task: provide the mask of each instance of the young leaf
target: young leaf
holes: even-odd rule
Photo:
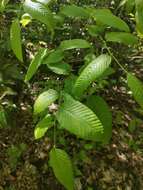
[[[66,94],[64,96],[64,102],[61,106],[57,114],[57,118],[59,122],[60,126],[60,128],[63,128],[76,135],[80,138],[82,138],[88,140],[92,140],[96,141],[96,138],[103,133],[103,127],[100,121],[93,111],[91,110],[86,106],[78,101],[74,100],[70,95]]]
[[[40,2],[35,1],[35,2],[31,0],[25,0],[23,7],[24,5],[24,11],[32,16],[32,18],[37,20],[43,23],[52,31],[53,31],[54,25],[55,25],[53,16],[50,10]]]
[[[36,126],[34,132],[35,139],[38,139],[44,136],[47,131],[53,124],[52,118],[51,115],[50,116],[49,114],[45,116]]]
[[[105,39],[108,41],[122,43],[126,45],[134,45],[138,43],[138,38],[132,34],[131,33],[119,32],[108,32],[107,34],[106,32]]]
[[[87,18],[85,19],[89,18],[90,15],[89,14],[87,10],[81,7],[79,7],[75,5],[68,5],[64,7],[63,7],[61,11],[61,13],[67,16],[75,18]]]
[[[139,105],[143,108],[143,83],[137,78],[132,74],[130,73],[128,73],[127,78],[128,85],[132,92],[135,99]]]
[[[71,66],[69,64],[62,62],[61,63],[57,63],[47,64],[47,67],[52,71],[57,74],[62,75],[68,75],[69,74],[71,70]]]
[[[112,115],[108,105],[107,104],[103,98],[98,96],[92,95],[93,96],[89,96],[87,100],[87,106],[93,110],[96,115],[97,115],[100,120],[102,124],[104,129],[104,133],[98,136],[96,139],[98,142],[98,140],[103,142],[104,143],[108,143],[112,135]]]
[[[77,79],[74,86],[73,90],[73,94],[77,97],[81,97],[81,96],[86,89],[87,89],[89,85],[99,77],[103,76],[102,75],[109,66],[111,62],[111,57],[108,55],[103,55],[105,54],[101,55],[94,60],[89,64],[87,66],[81,73],[79,77]]]
[[[11,47],[17,58],[22,62],[23,62],[22,48],[21,37],[21,30],[20,26],[19,21],[18,19],[15,19],[12,23],[10,30],[10,39]]]
[[[115,28],[120,29],[118,30],[129,32],[130,30],[128,26],[123,20],[116,16],[112,14],[112,12],[108,9],[94,9],[92,13],[93,18],[97,21],[101,23],[112,27]]]
[[[50,90],[46,91],[39,95],[35,102],[34,107],[34,114],[38,114],[43,111],[47,108],[48,108],[48,106],[52,104],[52,103],[58,99],[58,95],[57,91],[56,91],[52,89],[48,89]]]
[[[25,81],[27,82],[31,79],[38,69],[40,65],[41,65],[43,60],[47,53],[47,49],[42,48],[42,49],[39,50],[37,54],[36,54],[29,67],[27,73],[25,77]]]
[[[75,49],[86,48],[90,48],[91,47],[90,43],[85,40],[81,39],[73,39],[71,40],[66,40],[61,42],[60,47],[63,51],[66,50]]]
[[[63,150],[55,148],[53,148],[50,152],[50,166],[51,166],[56,177],[63,186],[68,190],[74,190],[74,180],[72,164],[70,159],[67,153]]]

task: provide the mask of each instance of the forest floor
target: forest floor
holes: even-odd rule
[[[76,185],[78,190],[142,190],[143,188],[143,123],[140,123],[135,129],[133,124],[129,126],[130,121],[134,104],[124,90],[120,87],[111,89],[106,98],[113,112],[113,133],[111,141],[108,145],[102,146],[98,146],[94,143],[92,147],[88,144],[85,144],[84,141],[79,140],[64,133],[66,140],[66,149],[70,152],[77,167],[75,168],[76,172]],[[25,101],[24,97],[20,97],[21,106],[15,114],[16,126],[15,128],[0,129],[0,190],[63,190],[62,186],[57,182],[51,170],[48,166],[48,155],[51,145],[48,135],[39,141],[35,141],[33,137],[33,131],[34,127],[31,110],[29,111],[28,105]]]

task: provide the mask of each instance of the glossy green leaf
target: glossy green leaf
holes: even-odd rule
[[[34,107],[34,114],[37,114],[45,110],[46,109],[48,109],[48,106],[52,104],[52,103],[58,99],[58,95],[57,91],[53,90],[54,89],[50,89],[46,91],[39,95],[35,102]]]
[[[49,114],[45,116],[36,126],[34,132],[35,139],[38,139],[44,136],[48,129],[52,127],[53,123],[51,115],[50,116]]]
[[[47,64],[47,67],[52,71],[57,74],[62,75],[68,75],[71,71],[71,66],[69,64],[62,62],[58,63]]]
[[[36,1],[35,2],[31,0],[25,0],[23,7],[24,7],[24,11],[32,16],[32,18],[37,20],[45,24],[46,26],[47,24],[48,29],[52,31],[53,31],[54,25],[55,25],[53,16],[50,10],[40,2]]]
[[[143,109],[143,83],[137,78],[132,74],[130,73],[128,73],[127,78],[128,85],[131,90],[136,101]]]
[[[64,102],[59,109],[58,113],[57,114],[57,118],[59,122],[60,126],[60,128],[63,128],[76,135],[77,137],[82,138],[88,140],[92,140],[96,141],[96,138],[103,133],[103,127],[100,121],[93,111],[91,110],[86,106],[78,101],[74,100],[70,95],[66,94],[64,96]]]
[[[76,81],[73,89],[73,93],[75,97],[81,97],[84,91],[88,88],[90,84],[98,78],[102,76],[102,75],[106,70],[109,66],[111,62],[111,57],[108,55],[105,54],[101,55],[94,60],[89,64],[85,68],[81,73],[79,77],[78,77]]]
[[[60,47],[62,50],[78,49],[83,48],[90,48],[91,47],[90,43],[85,40],[81,39],[73,39],[71,40],[66,40],[61,42]]]
[[[74,190],[74,178],[72,164],[69,156],[68,155],[64,150],[56,148],[53,148],[50,152],[50,166],[51,166],[56,177],[63,186],[68,190]]]
[[[95,9],[92,11],[92,15],[95,20],[101,23],[109,26],[120,30],[123,31],[129,32],[130,30],[127,24],[120,18],[112,14],[112,12],[108,9]]]
[[[105,39],[108,41],[122,43],[126,45],[134,45],[138,43],[138,38],[132,34],[131,33],[119,32],[108,32],[107,34],[106,32]]]
[[[111,138],[112,134],[112,115],[108,105],[107,104],[103,98],[98,96],[92,95],[93,96],[89,96],[87,100],[87,105],[90,109],[94,111],[94,112],[100,120],[102,124],[104,129],[104,133],[98,136],[96,139],[98,142],[98,140],[103,142],[104,143],[108,143]]]
[[[88,12],[85,8],[79,7],[75,5],[68,5],[64,7],[63,7],[61,11],[61,13],[67,16],[75,18],[86,18],[86,19],[90,17],[88,16],[90,16]]]
[[[21,30],[20,26],[19,21],[18,19],[15,19],[12,23],[10,30],[10,37],[11,47],[17,58],[22,62],[23,62],[22,48],[21,35]]]
[[[32,60],[27,72],[26,76],[25,77],[25,82],[27,82],[31,79],[38,69],[39,67],[43,62],[44,58],[47,54],[47,52],[48,50],[43,48],[42,49],[41,48],[35,56],[33,60]]]

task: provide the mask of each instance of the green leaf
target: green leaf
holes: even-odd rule
[[[130,73],[128,73],[127,78],[128,85],[132,92],[135,99],[139,105],[143,108],[143,83],[137,78],[132,74]]]
[[[64,91],[69,94],[72,94],[72,89],[76,80],[77,77],[74,75],[72,73],[69,77],[64,80]]]
[[[55,73],[61,75],[69,75],[69,74],[71,71],[71,66],[69,64],[62,62],[61,63],[57,63],[47,64],[48,68]]]
[[[40,65],[41,65],[43,60],[47,53],[47,49],[42,48],[42,50],[41,48],[35,56],[33,60],[32,60],[27,72],[26,76],[25,77],[25,82],[27,82],[31,79],[38,69]]]
[[[94,25],[89,25],[88,27],[88,31],[90,35],[95,37],[96,36],[100,35],[104,32],[105,28],[104,26]]]
[[[0,3],[0,12],[3,12],[5,10],[7,3],[8,5],[9,0],[1,0]]]
[[[20,26],[19,21],[18,19],[15,19],[12,23],[10,30],[10,39],[11,47],[17,58],[22,62],[23,62],[22,48],[21,37],[21,30]]]
[[[6,113],[2,106],[0,106],[0,129],[6,127],[8,125],[7,122]]]
[[[63,150],[55,148],[53,148],[50,152],[50,166],[51,166],[56,177],[63,186],[68,190],[74,190],[74,180],[72,164],[70,159],[67,153]]]
[[[135,0],[136,6],[136,13],[135,17],[136,19],[137,29],[139,32],[139,33],[143,35],[143,0]]]
[[[68,5],[64,7],[63,7],[61,11],[61,13],[67,16],[75,18],[87,18],[85,19],[89,18],[90,15],[89,14],[87,10],[81,7],[79,7],[75,5]]]
[[[45,116],[36,126],[34,132],[35,139],[38,139],[44,136],[48,129],[52,127],[53,123],[51,115],[50,116],[49,114]]]
[[[50,52],[49,52],[48,56],[45,57],[44,62],[43,64],[56,63],[61,62],[63,60],[64,56],[64,55],[63,51],[59,50],[55,50]]]
[[[52,89],[48,89],[50,90],[46,91],[39,95],[35,102],[34,107],[34,114],[38,114],[48,108],[48,106],[52,104],[52,103],[58,99],[58,95],[57,91],[56,91]]]
[[[101,23],[109,26],[115,28],[120,29],[118,30],[129,32],[130,30],[128,26],[123,20],[116,16],[112,14],[112,12],[108,9],[95,9],[92,11],[92,15],[95,20]]]
[[[138,43],[138,38],[132,34],[131,33],[119,32],[108,32],[107,34],[106,32],[105,39],[108,41],[122,43],[126,45],[134,45]]]
[[[102,76],[102,75],[106,70],[109,66],[111,62],[111,57],[108,55],[103,54],[101,55],[94,60],[89,64],[87,66],[81,73],[79,77],[78,77],[76,81],[73,89],[73,93],[77,98],[82,96],[83,92],[87,89],[90,84],[98,78]]]
[[[90,48],[91,47],[90,43],[85,40],[81,39],[73,39],[71,40],[66,40],[61,42],[60,47],[62,50],[78,49],[83,48]]]
[[[40,2],[35,1],[37,2],[35,2],[31,0],[25,0],[24,5],[23,4],[24,10],[25,12],[30,14],[32,17],[32,18],[37,20],[43,23],[52,31],[53,31],[54,25],[55,25],[53,16],[50,10]]]
[[[135,0],[127,0],[126,3],[126,10],[129,14],[130,13],[133,11],[135,4]]]
[[[95,139],[101,141],[104,143],[108,143],[112,135],[112,115],[108,105],[107,104],[103,98],[98,96],[92,95],[93,96],[89,96],[87,100],[87,106],[94,111],[94,112],[100,120],[102,124],[104,129],[104,133],[100,135]]]
[[[59,122],[60,126],[60,128],[63,128],[76,135],[80,138],[82,138],[88,140],[92,140],[96,141],[96,138],[103,133],[103,127],[100,121],[93,111],[91,110],[86,106],[78,101],[74,100],[70,95],[66,94],[64,96],[64,102],[59,109],[58,113],[57,114],[57,118]]]

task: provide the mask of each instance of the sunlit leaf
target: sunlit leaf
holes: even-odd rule
[[[15,19],[12,23],[10,31],[10,37],[11,47],[17,58],[22,62],[23,62],[22,48],[21,35],[21,30],[20,26],[19,21],[18,19]]]
[[[83,93],[93,81],[94,81],[98,78],[101,77],[109,66],[111,62],[111,57],[109,55],[103,54],[96,58],[90,63],[89,63],[81,73],[77,79],[74,86],[73,91],[74,96],[77,97],[81,97]]]
[[[34,132],[35,139],[38,139],[44,136],[48,129],[52,127],[53,123],[51,115],[50,116],[49,114],[45,116],[36,126]]]
[[[66,94],[64,96],[64,102],[59,109],[58,113],[57,114],[57,118],[59,122],[60,126],[60,128],[63,128],[74,134],[78,137],[83,139],[96,141],[96,138],[103,133],[103,128],[102,124],[98,118],[94,113],[93,111],[83,104],[78,101],[74,100],[70,95]]]
[[[50,89],[46,91],[39,95],[35,102],[34,107],[34,113],[37,114],[45,110],[46,109],[48,109],[48,106],[52,104],[52,103],[58,99],[58,95],[57,91],[53,90],[54,89]]]

